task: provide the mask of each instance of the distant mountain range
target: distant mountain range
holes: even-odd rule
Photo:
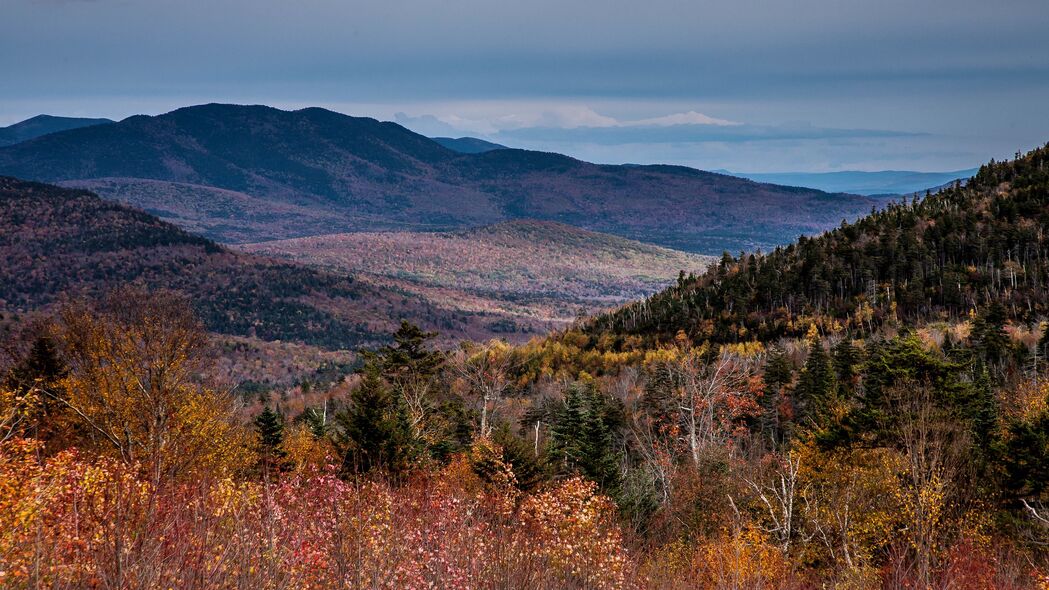
[[[462,153],[482,153],[498,149],[507,149],[507,146],[472,137],[461,137],[457,138],[443,137],[431,137],[432,140],[451,150]]]
[[[761,182],[792,186],[803,186],[831,192],[843,192],[868,196],[883,195],[897,195],[921,193],[929,189],[935,189],[951,183],[956,180],[969,178],[977,172],[978,168],[945,172],[885,171],[868,172],[860,171],[847,171],[820,173],[730,173],[742,177]]]
[[[185,228],[222,242],[240,243],[354,231],[399,230],[453,230],[524,218],[543,219],[704,254],[772,247],[804,234],[817,233],[863,214],[879,203],[876,199],[766,184],[678,166],[612,166],[592,164],[557,154],[500,148],[475,154],[457,152],[396,124],[352,117],[317,108],[289,112],[268,107],[211,104],[184,108],[160,116],[134,116],[119,122],[57,132],[0,148],[0,174],[90,188],[103,196],[130,203]]]
[[[0,127],[0,146],[12,145],[24,141],[52,133],[107,123],[113,123],[111,119],[59,117],[48,115],[39,115],[6,127]]]

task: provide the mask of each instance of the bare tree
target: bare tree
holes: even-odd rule
[[[767,482],[760,482],[756,479],[744,477],[744,481],[751,489],[768,514],[770,524],[763,529],[778,540],[780,547],[784,553],[789,551],[797,530],[797,517],[799,506],[799,479],[801,460],[795,453],[791,452],[777,462],[776,468]]]
[[[754,360],[727,353],[721,353],[708,362],[699,349],[685,348],[676,358],[662,364],[661,369],[666,372],[667,381],[672,389],[676,412],[679,418],[681,434],[693,462],[697,467],[701,463],[704,449],[724,446],[734,433],[736,420],[741,412],[746,412],[751,400],[750,380],[755,364]]]
[[[927,383],[901,383],[889,391],[889,398],[895,419],[896,434],[905,456],[908,477],[907,502],[910,513],[910,541],[915,554],[915,568],[919,583],[927,588],[932,583],[938,542],[945,533],[946,511],[952,500],[958,478],[965,464],[964,455],[970,443],[966,431],[960,424],[936,404],[933,386]]]
[[[494,406],[513,385],[511,373],[515,365],[511,347],[503,341],[493,340],[482,344],[466,343],[449,358],[448,364],[454,375],[462,381],[466,388],[478,403],[481,416],[479,432],[480,436],[488,436],[491,432],[490,415]]]

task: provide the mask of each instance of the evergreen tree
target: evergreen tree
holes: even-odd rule
[[[830,411],[836,397],[837,383],[830,358],[823,346],[818,334],[814,330],[810,333],[807,359],[795,390],[795,403],[798,421],[817,430],[823,430],[829,425]]]
[[[362,382],[353,390],[349,407],[336,415],[334,421],[337,432],[337,441],[343,452],[343,473],[363,473],[377,468],[393,475],[408,470],[417,455],[417,445],[403,403],[390,389],[381,377],[378,368],[369,364],[364,370]]]
[[[67,409],[60,400],[64,395],[60,388],[61,379],[67,375],[68,369],[52,340],[47,335],[36,338],[25,357],[11,369],[0,384],[20,394],[25,394],[36,388],[37,394],[31,412],[31,426],[34,437],[46,441],[54,441],[63,437],[63,430],[56,417]]]
[[[966,416],[971,422],[977,449],[984,450],[988,449],[992,441],[998,418],[998,403],[994,393],[989,372],[983,362],[977,362],[975,367],[971,398],[964,409]]]
[[[5,380],[8,387],[21,391],[26,391],[35,386],[52,388],[67,372],[67,368],[52,340],[47,336],[39,336],[34,341],[27,355],[9,373]]]
[[[833,348],[833,361],[835,373],[840,390],[844,394],[854,392],[859,376],[859,367],[862,361],[859,349],[855,347],[849,339],[845,337]]]
[[[394,345],[381,347],[375,355],[382,377],[394,385],[400,385],[410,380],[426,379],[434,376],[444,360],[443,354],[428,347],[428,342],[437,336],[437,332],[427,332],[411,322],[403,321],[393,336]]]
[[[514,475],[516,487],[523,491],[532,490],[545,480],[546,476],[545,466],[541,457],[537,455],[531,444],[514,434],[507,423],[502,423],[492,431],[491,441],[500,451],[499,459],[510,466]],[[491,463],[482,460],[473,464],[475,472],[484,479],[489,480],[496,468]]]
[[[621,457],[617,438],[624,419],[621,404],[604,394],[591,383],[576,383],[570,384],[561,406],[555,410],[550,431],[550,457],[565,471],[579,473],[596,482],[605,492],[614,497],[621,487]]]
[[[253,422],[258,437],[259,453],[265,466],[269,468],[279,468],[280,463],[287,455],[283,448],[285,425],[283,416],[266,405]]]
[[[998,301],[994,301],[984,309],[983,313],[979,314],[973,321],[972,334],[974,348],[988,364],[995,366],[1000,365],[1007,357],[1010,345],[1009,337],[1005,330],[1006,316],[1005,309]]]
[[[783,399],[783,391],[793,380],[794,367],[784,351],[778,347],[773,347],[770,352],[765,368],[763,378],[765,390],[760,401],[762,411],[758,420],[758,427],[765,440],[771,440],[776,446],[785,440],[785,430],[789,429],[790,425],[786,423],[790,417],[781,415],[781,407]]]

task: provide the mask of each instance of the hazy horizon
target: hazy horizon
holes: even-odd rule
[[[1039,0],[1020,0],[1004,7],[973,0],[915,3],[803,0],[788,5],[754,0],[706,4],[661,0],[647,4],[538,1],[516,6],[461,0],[356,5],[332,0],[308,0],[292,5],[272,0],[160,0],[143,4],[122,0],[10,0],[0,39],[0,66],[7,76],[0,90],[0,126],[40,114],[119,118],[209,102],[264,104],[284,108],[320,106],[348,114],[395,121],[426,135],[469,135],[518,147],[554,151],[601,163],[664,163],[753,172],[796,172],[908,170],[941,171],[966,169],[1044,144],[1049,138],[1049,12]]]

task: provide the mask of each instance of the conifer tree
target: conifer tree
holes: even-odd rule
[[[408,469],[417,456],[417,444],[402,401],[394,394],[380,376],[378,367],[369,364],[364,370],[362,382],[353,390],[349,407],[336,415],[334,422],[337,430],[337,441],[343,452],[343,463],[342,468],[344,473],[362,473],[377,469],[396,475]]]
[[[789,416],[781,416],[781,409],[784,389],[793,381],[793,366],[785,351],[778,347],[774,347],[770,352],[763,376],[765,390],[760,402],[762,411],[758,421],[759,428],[764,438],[778,444],[782,442],[785,437],[785,430],[789,429],[789,424],[784,424],[784,419],[789,419]]]
[[[809,336],[808,355],[804,368],[800,374],[798,384],[795,390],[795,402],[798,413],[798,421],[802,423],[820,430],[826,427],[830,409],[836,397],[837,383],[831,361],[816,331],[811,329]]]
[[[253,422],[258,438],[259,452],[263,462],[267,467],[278,467],[280,462],[287,456],[283,448],[285,424],[283,416],[266,405]]]
[[[606,493],[615,496],[621,485],[620,456],[617,449],[617,435],[623,419],[621,407],[590,383],[574,383],[567,389],[562,405],[555,410],[551,427],[551,459],[560,464],[561,468],[570,472],[578,472],[599,484]]]

